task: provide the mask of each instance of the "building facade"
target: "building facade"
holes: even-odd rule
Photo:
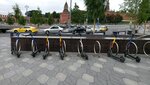
[[[8,16],[6,15],[4,15],[0,14],[0,19],[1,17],[2,21],[6,21]]]
[[[59,19],[60,23],[61,24],[65,24],[69,23],[70,19],[70,12],[68,10],[68,6],[67,1],[64,6],[64,10],[63,11],[60,15],[60,21]]]

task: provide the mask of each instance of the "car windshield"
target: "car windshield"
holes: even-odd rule
[[[30,28],[30,26],[26,26],[23,28]]]

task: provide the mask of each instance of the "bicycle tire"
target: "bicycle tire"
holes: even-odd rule
[[[115,53],[113,53],[112,49],[114,46],[112,48],[110,44],[110,52],[113,54],[118,55],[119,50],[119,46],[117,42],[114,42],[115,46],[116,44],[117,49]]]
[[[81,39],[78,44],[77,51],[78,49],[78,51],[79,56],[82,52],[83,54],[83,44]],[[81,50],[81,52],[79,51]],[[80,46],[80,47],[79,48],[79,46]],[[81,49],[80,48],[81,46]]]
[[[32,52],[33,52],[34,54],[37,49],[37,47],[35,41],[32,40],[31,45]]]
[[[15,51],[19,53],[21,50],[21,45],[19,40],[16,40],[15,47]]]
[[[100,54],[101,50],[101,45],[99,41],[96,41],[94,45],[94,53],[96,54]],[[95,48],[96,44],[98,44],[98,48],[99,48],[97,53],[96,51],[96,46]]]
[[[45,49],[45,53],[49,53],[49,41],[50,40],[46,41],[46,45],[47,44]]]
[[[138,52],[138,48],[136,44],[133,42],[128,42],[126,45],[126,50],[128,54],[130,54],[128,45],[133,44],[135,48],[136,52],[135,51],[134,56],[136,56]]]
[[[150,44],[150,41],[147,41],[143,46],[143,51],[145,55],[150,57],[150,54],[146,53],[145,48],[147,44]]]
[[[66,51],[66,43],[64,39],[63,42],[62,48],[64,55]]]

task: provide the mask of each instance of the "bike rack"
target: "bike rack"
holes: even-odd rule
[[[100,58],[100,55],[99,55],[101,51],[101,45],[99,41],[96,41],[94,45],[94,54],[99,56]],[[98,53],[96,50],[96,43],[98,46]]]
[[[84,51],[84,49],[82,39],[80,39],[77,47],[78,53],[78,55],[82,57],[83,59],[88,60],[88,56],[87,55]]]
[[[17,56],[19,58],[20,58],[21,52],[20,53],[21,49],[21,45],[19,39],[19,33],[16,33],[17,37],[16,38],[15,46],[12,47],[11,54],[13,54]],[[12,35],[13,35],[13,34],[12,33]]]
[[[133,42],[131,42],[129,41],[126,45],[126,49],[124,55],[124,56],[133,60],[134,60],[139,63],[141,59],[141,58],[137,56],[138,50],[138,49],[137,45]],[[131,44],[133,44],[135,48],[136,51],[134,55],[130,54],[129,49],[129,48]]]
[[[143,51],[145,55],[150,57],[150,54],[146,53],[145,49],[147,44],[150,44],[150,41],[148,41],[144,44],[143,49]]]

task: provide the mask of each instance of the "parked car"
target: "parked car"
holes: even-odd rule
[[[82,26],[79,26],[75,27],[75,28],[72,32],[73,34],[80,33],[78,34],[82,33],[85,33],[86,31],[86,29]]]
[[[105,32],[109,30],[108,29],[107,26],[100,26],[100,28],[95,27],[95,33],[96,31],[98,33],[99,32],[103,33],[105,36]],[[87,26],[86,33],[88,34],[93,33],[94,29],[92,26],[92,28],[88,27]]]
[[[66,29],[63,30],[63,32],[73,33],[73,32],[76,28],[76,26],[75,25],[71,25],[71,26],[66,28]]]
[[[38,32],[38,29],[35,27],[29,26],[25,26],[20,28],[15,28],[11,30],[16,33],[17,32],[34,32],[32,33]]]
[[[48,27],[50,28],[44,29],[45,34],[46,33],[54,33],[55,34],[62,33],[64,28],[60,26],[56,25],[54,25],[52,26]]]

